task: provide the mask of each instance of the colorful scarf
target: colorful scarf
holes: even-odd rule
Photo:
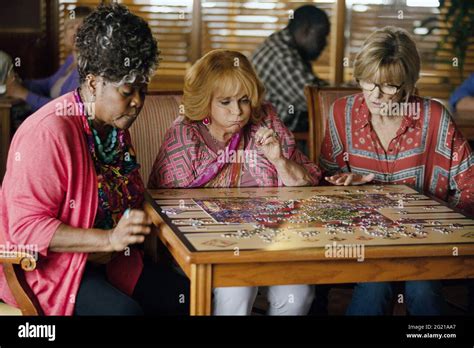
[[[97,155],[95,140],[78,91],[74,92],[75,99],[79,106],[81,120],[84,130],[88,146],[94,165],[97,177],[98,195],[98,206],[94,224],[94,228],[107,229],[114,228],[126,210],[130,208],[142,209],[144,197],[144,186],[138,170],[139,166],[127,131],[117,129],[117,142],[115,146],[118,147],[115,156],[110,163],[103,163]],[[131,297],[143,269],[143,252],[132,246],[128,253],[89,253],[89,259],[94,263],[106,264],[107,279],[114,286]]]
[[[129,208],[141,209],[143,204],[143,199],[144,186],[138,170],[140,167],[136,160],[136,156],[130,143],[127,138],[124,130],[117,129],[117,146],[119,146],[119,152],[110,164],[105,164],[98,158],[93,134],[84,111],[84,106],[77,89],[74,94],[76,100],[79,105],[81,112],[81,119],[86,136],[88,147],[95,166],[97,177],[99,203],[94,225],[95,228],[108,229],[115,227],[123,214]]]
[[[193,181],[189,187],[237,187],[239,186],[242,173],[242,163],[227,163],[221,160],[221,156],[217,156],[215,160]],[[236,151],[244,149],[244,141],[243,130],[233,135],[227,147],[224,151]]]

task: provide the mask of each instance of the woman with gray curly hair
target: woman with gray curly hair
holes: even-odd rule
[[[78,63],[80,87],[44,106],[24,122],[13,138],[7,162],[7,169],[0,195],[0,228],[8,245],[25,246],[39,257],[37,270],[26,273],[26,280],[46,315],[106,315],[173,314],[186,312],[188,287],[186,277],[144,261],[142,251],[136,247],[150,232],[151,219],[142,211],[144,186],[138,171],[139,167],[127,130],[138,116],[143,105],[148,82],[157,65],[158,48],[150,29],[144,20],[132,14],[122,5],[100,5],[86,20],[77,35]],[[13,306],[17,303],[6,285],[4,274],[0,269],[0,298]]]

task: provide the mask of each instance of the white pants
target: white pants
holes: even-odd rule
[[[310,309],[314,296],[314,286],[308,285],[285,285],[283,286],[271,286],[267,287],[267,299],[269,303],[268,315],[306,315]],[[258,291],[258,287],[223,287],[223,288],[213,288],[213,315],[250,315]]]

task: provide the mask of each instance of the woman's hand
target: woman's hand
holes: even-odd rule
[[[274,164],[279,161],[283,159],[280,142],[277,133],[273,129],[262,127],[255,133],[255,140],[258,148],[262,150],[263,153],[268,160]]]
[[[124,214],[114,229],[109,230],[109,241],[114,252],[115,251],[123,251],[128,245],[132,244],[143,243],[146,235],[150,234],[151,230],[150,226],[152,222],[150,217],[143,211],[139,210],[127,210]]]
[[[369,182],[373,180],[375,176],[374,174],[370,174],[362,176],[363,175],[352,173],[340,173],[329,177],[325,177],[326,181],[330,182],[331,184],[340,186],[341,185],[347,186],[352,185],[361,185]]]
[[[262,127],[256,132],[255,137],[257,148],[261,149],[264,155],[274,166],[283,185],[288,186],[303,186],[308,184],[310,180],[307,170],[301,165],[292,160],[285,158],[282,151],[280,140],[277,133],[272,129],[266,127]]]

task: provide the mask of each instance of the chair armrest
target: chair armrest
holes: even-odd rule
[[[4,251],[0,251],[0,264],[5,264],[20,265],[24,271],[33,271],[36,267],[36,259],[31,254],[24,252]]]
[[[43,313],[42,309],[35,296],[31,290],[24,276],[23,271],[33,271],[36,267],[36,259],[31,254],[24,252],[4,251],[0,251],[0,264],[3,268],[4,274],[9,288],[17,304],[23,315],[42,315]]]

